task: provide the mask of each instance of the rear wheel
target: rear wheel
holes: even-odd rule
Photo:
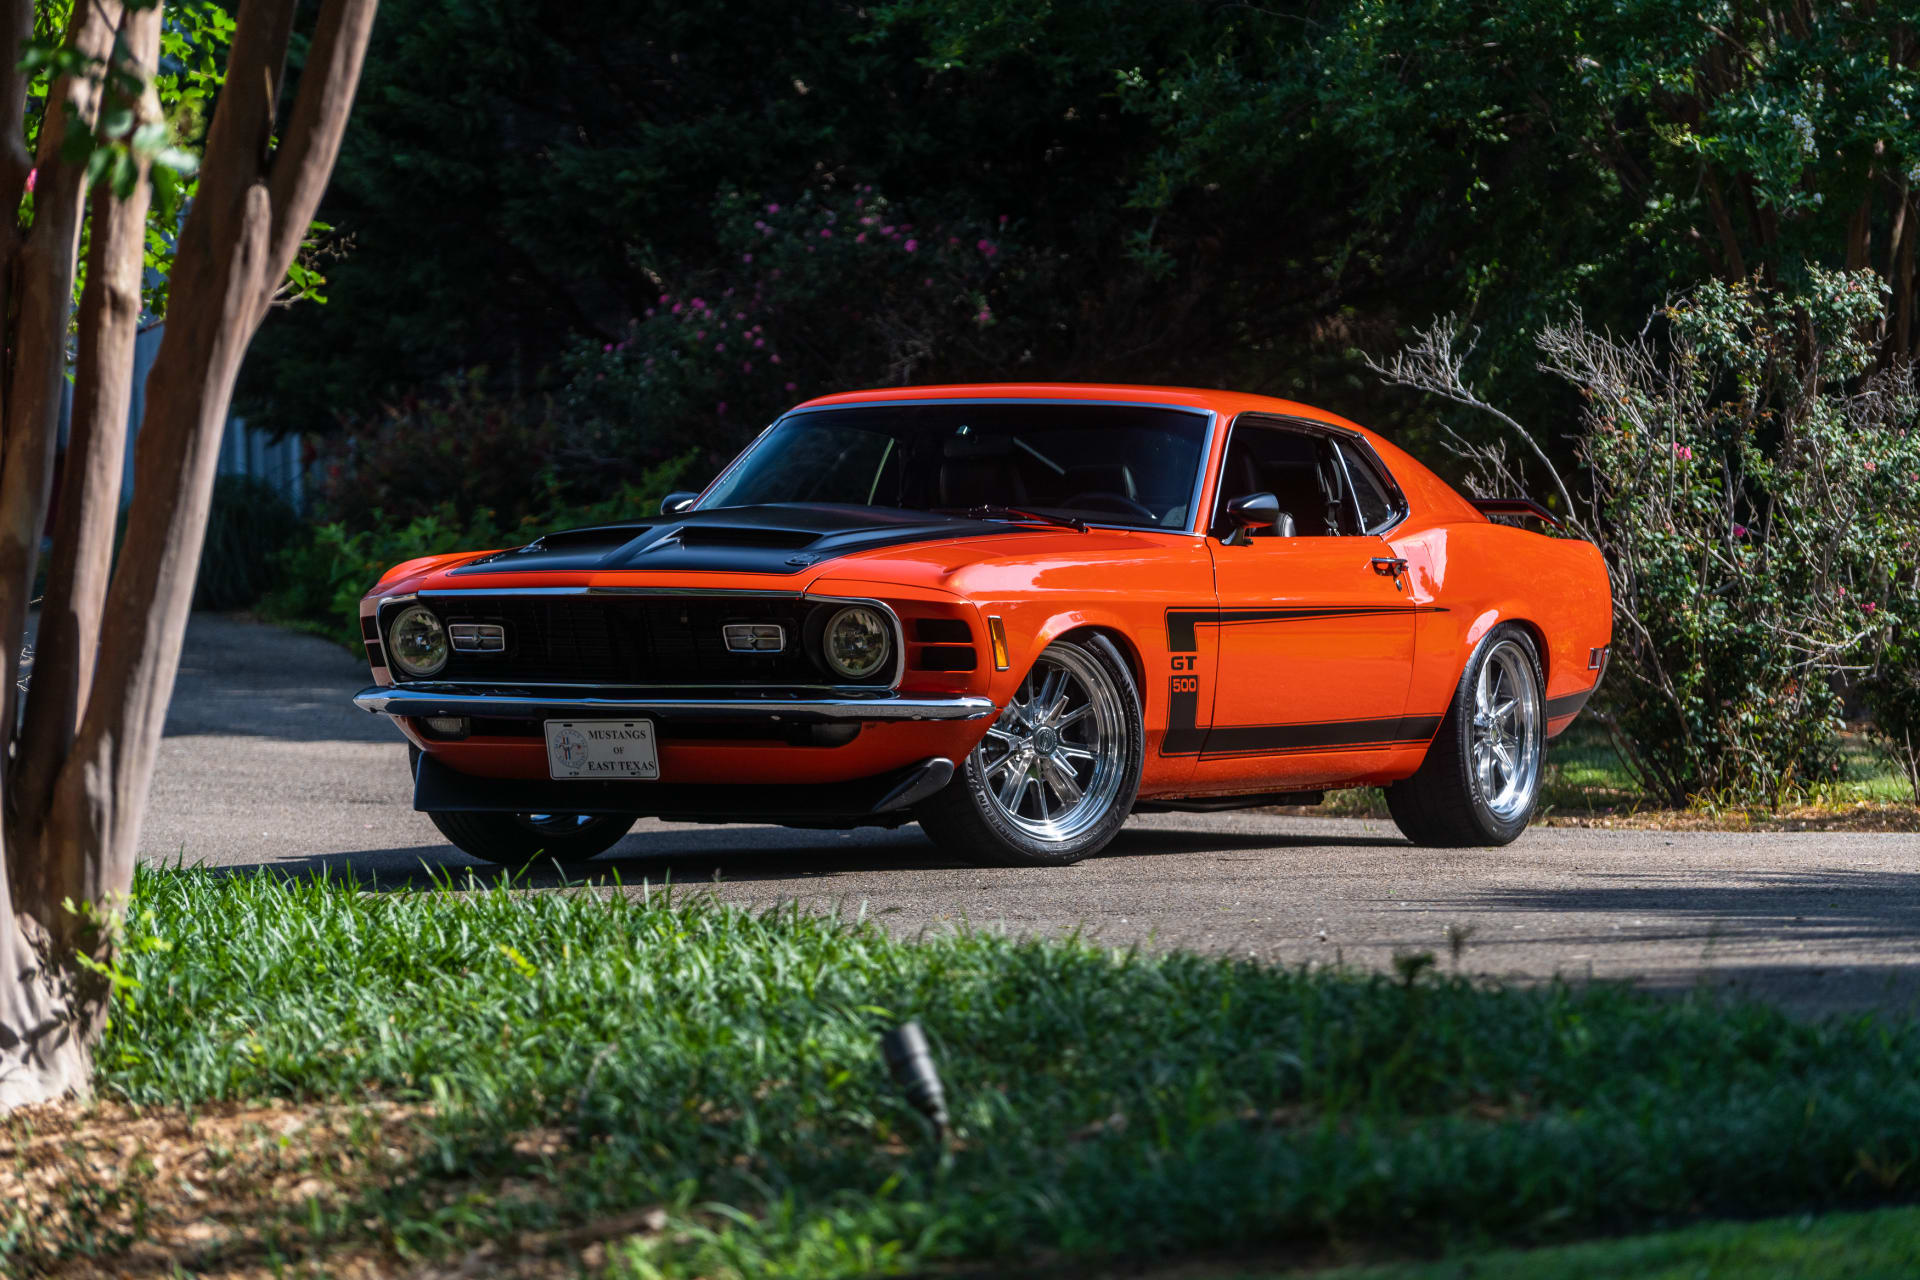
[[[1038,659],[1005,710],[947,788],[921,805],[916,814],[927,835],[956,855],[981,864],[1058,866],[1074,863],[1104,847],[1118,831],[1131,808],[1141,773],[1144,734],[1140,701],[1124,659],[1112,643],[1098,635],[1053,643]]]
[[[635,820],[634,815],[607,815],[463,812],[429,812],[428,817],[449,841],[464,852],[490,862],[519,868],[546,857],[562,863],[584,861],[610,848],[628,833]]]
[[[1416,844],[1439,847],[1499,846],[1512,842],[1527,826],[1537,805],[1545,742],[1544,683],[1534,642],[1524,629],[1508,623],[1487,634],[1469,661],[1443,723],[1419,771],[1385,790],[1389,809],[1399,829]]]

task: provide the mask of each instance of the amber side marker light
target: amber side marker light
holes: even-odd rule
[[[988,616],[987,622],[995,670],[1007,670],[1010,664],[1008,646],[1003,621],[999,616]]]

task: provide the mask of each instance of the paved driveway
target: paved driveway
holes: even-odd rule
[[[712,885],[724,899],[758,907],[791,900],[875,916],[902,933],[971,925],[1053,935],[1079,929],[1110,943],[1196,947],[1283,962],[1388,965],[1397,950],[1433,950],[1446,961],[1448,926],[1470,930],[1463,968],[1526,980],[1561,975],[1633,978],[1663,990],[1705,985],[1762,994],[1807,1011],[1872,1006],[1907,1008],[1920,994],[1920,836],[1891,834],[1674,833],[1537,828],[1504,850],[1434,851],[1411,848],[1388,822],[1288,818],[1255,814],[1138,816],[1103,856],[1064,870],[975,869],[949,861],[915,830],[832,833],[753,826],[707,827],[643,820],[620,846],[591,865],[596,878]],[[353,710],[347,699],[368,682],[364,665],[334,644],[273,628],[203,614],[192,619],[142,842],[144,857],[295,872],[350,868],[387,886],[428,883],[431,871],[496,873],[448,846],[412,808],[402,740],[382,719]]]

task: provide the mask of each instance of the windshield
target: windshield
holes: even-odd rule
[[[1200,411],[1141,406],[1065,403],[952,403],[929,405],[866,405],[798,412],[775,424],[699,504],[700,509],[773,503],[851,504],[962,514],[978,508],[1015,508],[1107,525],[1185,529],[1203,457],[1208,417]]]

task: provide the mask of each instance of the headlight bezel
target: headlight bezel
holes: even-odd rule
[[[394,670],[409,679],[427,679],[444,671],[452,655],[451,639],[446,625],[432,609],[421,603],[415,602],[406,605],[395,613],[386,628],[386,646],[388,659]],[[418,615],[430,621],[432,631],[438,635],[440,649],[438,661],[425,665],[415,665],[405,655],[399,641],[403,625]]]
[[[900,640],[897,621],[891,610],[875,601],[846,601],[827,612],[819,637],[819,657],[833,677],[852,684],[890,683],[900,659]],[[871,664],[863,667],[841,661],[834,648],[836,632],[843,621],[856,619],[862,615],[869,621],[880,642]]]

